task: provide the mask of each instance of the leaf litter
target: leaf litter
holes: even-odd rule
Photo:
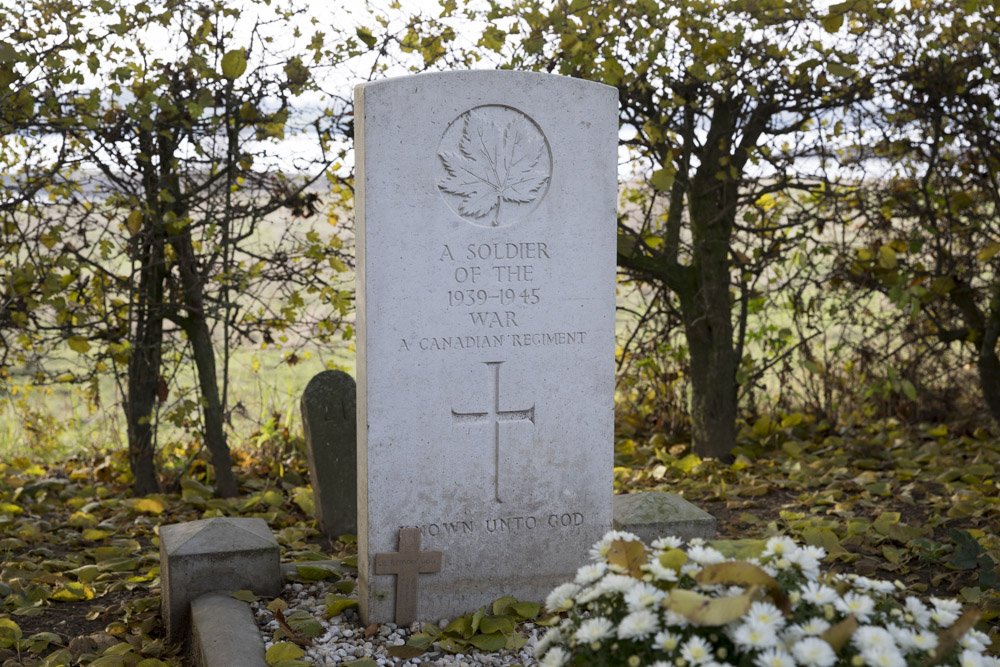
[[[979,624],[998,644],[1000,608],[1000,439],[990,430],[963,425],[904,425],[889,420],[831,430],[806,417],[768,428],[743,428],[733,464],[700,458],[662,434],[616,438],[615,492],[660,490],[678,493],[718,517],[719,539],[730,540],[731,548],[783,532],[826,549],[831,569],[896,580],[917,594],[953,597],[982,612]],[[0,662],[14,658],[23,664],[149,667],[181,665],[180,646],[165,643],[159,613],[159,565],[157,528],[162,524],[219,516],[251,516],[266,519],[280,544],[284,561],[339,559],[344,566],[356,565],[356,538],[345,535],[332,544],[322,539],[305,510],[312,506],[303,460],[275,467],[241,454],[241,497],[217,499],[203,473],[183,482],[179,492],[132,499],[124,453],[43,466],[22,458],[0,464]],[[519,624],[540,613],[526,603],[503,599],[500,607],[459,616],[448,629],[429,625],[407,643],[406,652],[423,651],[432,644],[457,651],[484,650],[519,642]],[[305,645],[317,619],[281,614],[292,638]],[[350,607],[351,586],[336,581],[327,600],[328,614]],[[328,575],[324,567],[300,567],[299,579],[313,582]]]

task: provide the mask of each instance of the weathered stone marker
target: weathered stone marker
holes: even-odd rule
[[[604,85],[550,75],[507,71],[476,71],[419,75],[366,84],[356,89],[356,160],[359,597],[361,615],[368,623],[392,620],[397,593],[392,576],[383,575],[375,554],[392,552],[401,527],[417,528],[425,548],[445,553],[441,572],[420,574],[418,613],[433,620],[472,611],[502,594],[538,601],[585,562],[588,549],[612,525],[612,475],[617,145],[617,92]]]
[[[322,532],[332,540],[345,533],[355,534],[357,529],[357,469],[356,388],[354,379],[347,373],[337,370],[325,370],[313,377],[304,390],[300,404],[317,522]]]
[[[397,553],[379,553],[375,555],[375,573],[381,575],[396,575],[395,602],[395,623],[400,626],[407,626],[417,620],[418,574],[440,572],[442,564],[442,552],[420,551],[420,530],[416,528],[400,528],[399,533],[399,545]]]
[[[282,591],[279,564],[279,547],[266,522],[259,518],[216,517],[160,527],[161,609],[167,637],[174,641],[184,633],[188,624],[190,603],[204,593],[248,589],[263,596],[276,596]]]

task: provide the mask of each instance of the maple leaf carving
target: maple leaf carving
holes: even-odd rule
[[[448,176],[438,184],[443,191],[461,198],[458,207],[461,214],[481,219],[493,214],[493,226],[499,225],[503,202],[523,204],[533,202],[550,177],[546,172],[538,169],[545,147],[544,138],[528,119],[519,114],[505,123],[498,123],[473,110],[466,114],[458,152],[443,152],[439,154]]]

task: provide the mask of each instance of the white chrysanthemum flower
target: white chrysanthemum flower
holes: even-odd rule
[[[635,611],[652,607],[659,604],[666,594],[651,584],[647,583],[640,583],[632,588],[624,597],[624,599],[629,611]]]
[[[689,626],[689,622],[687,618],[681,614],[668,610],[664,612],[664,623],[665,627],[682,629]]]
[[[784,559],[796,567],[805,575],[810,579],[814,579],[818,576],[820,569],[820,561],[811,554],[805,549],[799,549],[786,555]]]
[[[962,607],[961,603],[954,599],[931,597],[930,600],[935,609],[947,611],[958,614],[962,611]]]
[[[578,569],[575,578],[575,583],[583,586],[588,585],[598,580],[609,570],[605,563],[599,562],[598,563],[588,564],[583,566]]]
[[[746,615],[746,620],[770,627],[776,631],[784,627],[786,621],[782,613],[776,606],[769,602],[756,601],[750,607]]]
[[[652,663],[650,667],[676,667],[671,663],[665,661],[659,660]]]
[[[739,647],[747,651],[760,650],[775,647],[779,641],[773,625],[765,624],[752,620],[739,626],[732,634],[732,641]]]
[[[683,540],[681,538],[674,536],[664,536],[666,537],[661,537],[652,542],[651,547],[654,549],[663,551],[680,548],[683,544]]]
[[[859,591],[865,591],[865,592],[873,590],[875,581],[866,577],[858,575],[852,579],[852,588]]]
[[[836,661],[836,655],[833,650],[827,642],[817,637],[807,637],[794,644],[791,648],[791,653],[797,662],[805,667],[831,667]]]
[[[616,574],[608,574],[594,587],[599,590],[601,594],[625,594],[640,582],[631,576]]]
[[[910,596],[905,599],[904,606],[904,610],[907,616],[907,620],[912,622],[922,628],[926,628],[929,624],[931,619],[930,611],[922,601],[915,597]]]
[[[754,659],[754,664],[758,667],[795,667],[795,662],[791,655],[785,651],[778,648],[770,648],[758,654]]]
[[[959,667],[985,667],[985,663],[984,656],[976,652],[969,649],[964,649],[959,657]]]
[[[680,572],[680,576],[688,576],[693,577],[698,574],[702,570],[702,566],[694,562],[688,561],[681,567]]]
[[[938,644],[938,638],[936,634],[926,629],[919,630],[915,630],[899,628],[897,632],[892,632],[897,643],[905,653],[917,651],[922,651],[926,652],[935,649]],[[894,629],[895,625],[889,629]]]
[[[643,566],[653,577],[656,581],[676,582],[679,578],[675,569],[663,566],[659,559],[654,557],[647,564]]]
[[[769,539],[766,544],[762,557],[782,557],[799,549],[794,540],[786,536],[777,536]]]
[[[703,565],[707,565],[724,562],[726,561],[726,557],[719,551],[709,546],[695,546],[688,549],[688,557],[691,561]]]
[[[827,557],[827,552],[823,547],[808,545],[806,545],[800,548],[800,551],[804,552],[813,558],[820,561]]]
[[[710,645],[701,637],[693,634],[684,644],[681,651],[681,657],[690,664],[701,664],[712,660],[712,650]]]
[[[567,582],[553,589],[548,595],[545,602],[546,608],[550,611],[563,611],[569,609],[573,603],[573,596],[581,589],[578,585],[571,582]]]
[[[801,591],[801,599],[806,602],[815,605],[819,607],[836,602],[840,598],[834,589],[830,587],[815,581],[810,581]]]
[[[646,609],[642,609],[631,613],[624,617],[619,624],[618,629],[618,635],[619,639],[644,639],[658,631],[659,622],[656,614]]]
[[[888,648],[896,649],[896,644],[892,634],[884,628],[871,625],[865,625],[857,628],[851,636],[851,642],[857,648],[860,653],[870,649],[878,649],[880,650]]]
[[[597,586],[589,587],[582,590],[575,596],[575,601],[577,605],[585,605],[599,598],[603,595],[603,591]]]
[[[864,663],[870,667],[906,667],[906,663],[905,659],[898,649],[893,646],[879,646],[865,649],[860,654]]]
[[[991,645],[991,639],[987,634],[975,629],[971,629],[964,634],[960,639],[959,644],[962,648],[969,649],[981,653],[985,651],[987,646]]]
[[[671,632],[667,630],[662,630],[656,634],[653,641],[654,643],[654,647],[662,651],[670,653],[676,650],[682,638],[680,635]]]
[[[597,617],[584,620],[574,635],[576,641],[582,644],[588,644],[612,637],[615,635],[614,624],[610,619],[602,617]]]
[[[959,617],[959,614],[943,608],[935,607],[935,609],[931,611],[930,616],[931,620],[941,628],[945,628],[949,627],[957,621]]]
[[[555,646],[548,650],[544,657],[539,664],[540,667],[562,667],[568,660],[570,656],[563,647]]]
[[[872,589],[878,593],[887,594],[893,594],[897,589],[896,583],[884,580],[872,580]]]
[[[783,639],[788,643],[793,643],[804,637],[813,636],[819,636],[832,625],[822,617],[815,617],[805,621],[802,623],[793,625],[787,628],[783,635]]]
[[[704,538],[696,537],[688,540],[688,546],[690,547],[699,546],[703,546],[706,542]]]
[[[874,602],[871,597],[861,593],[849,592],[834,603],[835,608],[845,615],[853,615],[860,622],[866,622],[874,611]]]
[[[561,630],[557,627],[552,627],[537,641],[533,650],[533,654],[536,659],[542,657],[549,648],[555,643],[561,640]]]

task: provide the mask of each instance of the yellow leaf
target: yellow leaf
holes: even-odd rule
[[[283,660],[296,660],[302,657],[304,653],[303,649],[289,642],[280,642],[273,645],[266,651],[265,658],[267,664],[272,666]]]
[[[153,498],[141,498],[131,506],[135,511],[149,513],[157,515],[161,514],[165,509],[165,507],[161,501]]]
[[[646,562],[646,551],[644,545],[638,541],[632,541],[616,540],[611,543],[607,556],[609,565],[618,566],[629,573],[632,577],[641,579],[643,575],[641,568]]]
[[[995,243],[987,246],[976,255],[977,260],[981,262],[986,262],[993,258],[1000,250],[1000,243]]]
[[[66,583],[64,587],[54,593],[50,598],[54,600],[64,602],[73,602],[94,599],[94,590],[82,582]]]
[[[898,265],[896,252],[890,247],[886,245],[880,247],[879,252],[879,266],[884,269],[894,269]]]
[[[759,567],[751,563],[743,561],[731,561],[707,565],[694,578],[699,584],[718,584],[737,585],[745,587],[754,586],[761,586],[771,589],[780,589],[779,583]]]
[[[722,598],[712,598],[684,589],[673,589],[662,604],[666,609],[682,615],[692,624],[698,626],[722,626],[742,618],[748,611],[758,588],[753,587],[745,593],[738,596]]]
[[[133,236],[138,233],[142,225],[143,219],[142,211],[134,210],[127,216],[126,225],[131,235]]]
[[[242,75],[247,70],[247,60],[243,49],[236,49],[228,52],[223,56],[222,63],[222,73],[227,79],[234,80]]]
[[[89,351],[91,347],[89,343],[85,338],[78,336],[74,336],[67,339],[67,342],[71,349],[81,354],[83,354]]]
[[[663,567],[673,569],[678,572],[687,561],[687,555],[683,549],[672,549],[660,555],[659,560]]]
[[[858,622],[852,614],[840,622],[827,629],[820,637],[829,644],[835,653],[839,652],[858,626]]]

